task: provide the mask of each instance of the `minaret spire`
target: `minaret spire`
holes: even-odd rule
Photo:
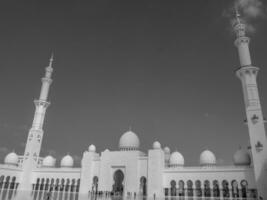
[[[50,59],[49,62],[50,60],[49,67],[53,68],[52,67],[53,62],[54,58],[54,53],[52,51]]]
[[[34,117],[31,128],[29,131],[28,138],[26,144],[24,156],[22,165],[22,169],[23,173],[22,172],[21,180],[19,185],[21,192],[30,191],[31,189],[31,182],[30,184],[32,170],[38,167],[39,156],[41,148],[42,141],[43,135],[43,125],[45,117],[46,109],[51,104],[47,101],[49,92],[50,86],[52,82],[53,64],[53,53],[50,58],[49,64],[45,69],[45,76],[41,79],[42,83],[39,99],[34,101],[35,105],[35,112]]]
[[[238,24],[241,24],[241,20],[240,19],[241,15],[240,15],[237,5],[235,8],[235,14],[236,20]]]
[[[241,17],[241,16],[236,8],[235,13],[236,22],[234,24],[234,29],[237,37],[235,41],[235,44],[238,49],[239,56],[240,62],[241,67],[245,66],[249,66],[252,64],[250,55],[249,46],[250,39],[246,36],[246,25],[242,22]]]
[[[264,124],[264,120],[261,107],[258,89],[257,84],[257,76],[259,68],[252,65],[249,49],[249,43],[250,39],[246,35],[246,25],[242,21],[240,15],[236,9],[236,23],[234,24],[234,28],[236,35],[235,46],[237,47],[239,56],[240,63],[240,67],[236,72],[236,74],[241,81],[242,85],[245,105],[248,129],[249,133],[250,142],[253,164],[255,179],[257,187],[259,199],[267,199],[267,190],[266,192],[267,184],[267,147],[266,134]]]

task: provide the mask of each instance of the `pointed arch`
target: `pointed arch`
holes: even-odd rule
[[[218,180],[214,180],[213,183],[213,196],[216,197],[220,197],[220,188]]]
[[[4,186],[5,176],[3,174],[0,178],[0,193],[2,189]]]
[[[247,198],[248,183],[246,180],[242,180],[240,184],[241,186],[241,194],[242,198]]]
[[[230,197],[229,186],[229,182],[227,180],[223,180],[222,183],[223,197]]]
[[[232,191],[232,195],[234,198],[238,198],[239,197],[239,193],[238,182],[236,180],[232,180],[231,185]]]
[[[185,195],[184,192],[184,182],[185,181],[181,180],[178,182],[178,196],[184,196]]]
[[[146,196],[147,194],[147,181],[146,177],[142,176],[140,179],[140,192],[142,196]]]
[[[176,196],[176,181],[175,180],[171,180],[170,184],[171,196]]]
[[[204,196],[206,197],[210,197],[211,196],[210,181],[209,180],[205,180],[204,183]]]
[[[187,183],[187,194],[190,198],[191,197],[194,195],[193,192],[193,181],[192,180],[188,180]]]
[[[195,184],[196,194],[197,197],[201,197],[202,195],[201,181],[200,180],[196,180]]]

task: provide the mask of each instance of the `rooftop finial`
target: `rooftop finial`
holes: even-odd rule
[[[133,131],[132,130],[131,124],[129,127],[129,132]]]

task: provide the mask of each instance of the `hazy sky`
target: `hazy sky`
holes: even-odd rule
[[[133,131],[137,133],[141,141],[141,149],[147,151],[152,145],[153,141],[158,140],[164,146],[168,146],[173,150],[177,149],[183,154],[187,165],[198,164],[199,154],[206,149],[213,151],[221,163],[227,164],[232,162],[232,156],[239,146],[247,147],[248,141],[247,127],[243,123],[245,112],[241,84],[234,72],[239,66],[236,48],[233,44],[234,38],[227,20],[222,17],[223,10],[229,6],[230,0],[217,1],[211,0],[200,1],[188,0],[171,1],[147,0],[138,1],[112,0],[94,0],[90,1],[65,1],[58,3],[54,1],[8,1],[8,3],[0,2],[0,89],[1,93],[0,114],[0,157],[14,149],[18,154],[23,154],[28,132],[31,125],[35,108],[33,102],[34,98],[38,98],[41,85],[40,79],[44,74],[44,69],[47,64],[52,50],[55,55],[53,80],[49,99],[52,105],[48,108],[44,128],[44,138],[42,148],[42,156],[51,153],[59,158],[67,153],[79,158],[92,142],[96,146],[98,152],[108,149],[117,150],[120,136],[131,126]],[[259,22],[257,32],[251,36],[251,52],[254,65],[260,66],[259,86],[263,112],[267,115],[267,61],[266,57],[267,47],[267,33],[266,22]]]

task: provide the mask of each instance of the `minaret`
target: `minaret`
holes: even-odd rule
[[[43,135],[43,126],[46,110],[50,103],[47,100],[50,86],[52,82],[51,78],[53,70],[52,66],[53,60],[53,55],[52,53],[49,64],[45,70],[45,75],[42,79],[42,85],[39,100],[34,100],[35,108],[35,112],[33,121],[31,129],[29,130],[28,137],[26,144],[22,167],[23,172],[22,173],[18,190],[24,192],[31,190],[31,172],[37,167],[40,153]]]
[[[247,122],[249,134],[253,165],[255,177],[258,193],[259,198],[267,199],[267,164],[267,147],[266,134],[264,124],[264,120],[261,107],[258,91],[257,82],[257,76],[259,68],[252,65],[251,60],[249,49],[249,43],[250,39],[246,35],[246,28],[245,24],[241,21],[240,16],[238,12],[236,12],[236,22],[234,28],[236,35],[235,46],[237,47],[240,61],[240,68],[236,72],[236,74],[241,81],[242,85],[246,111]]]

